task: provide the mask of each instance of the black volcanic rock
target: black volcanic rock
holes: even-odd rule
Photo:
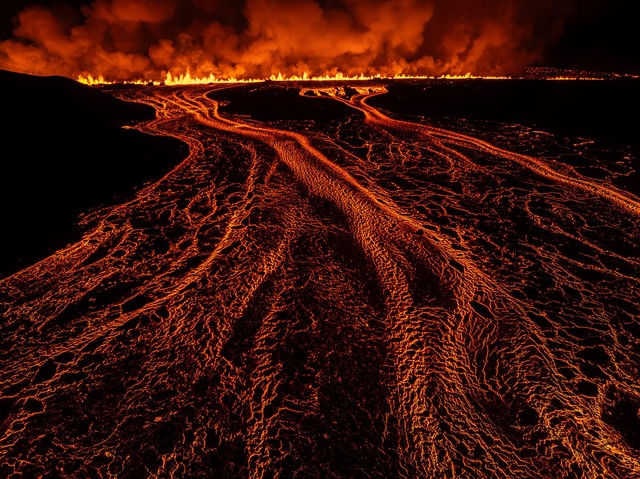
[[[42,258],[64,245],[77,234],[74,225],[79,214],[94,207],[113,203],[132,193],[136,187],[160,176],[187,155],[186,145],[172,138],[154,137],[120,127],[155,118],[155,110],[145,105],[124,102],[98,90],[61,77],[39,77],[0,70],[0,99],[3,121],[3,154],[0,160],[0,219],[3,231],[0,258],[0,276],[5,276]]]
[[[86,86],[64,77],[56,76],[43,77],[0,70],[0,95],[5,113],[9,113],[19,121],[38,122],[51,121],[57,119],[68,122],[68,126],[94,123],[98,126],[120,126],[154,118],[155,114],[154,110],[146,105],[124,102],[91,87]]]
[[[636,113],[640,105],[640,80],[622,78],[615,80],[590,81],[586,80],[566,80],[560,81],[527,79],[511,80],[474,79],[468,80],[442,80],[427,82],[397,81],[388,86],[389,93],[368,100],[371,105],[402,114],[418,114],[433,118],[447,117],[509,122],[542,128],[559,134],[580,135],[606,140],[626,141],[629,137],[633,138],[640,127],[640,118]]]
[[[209,94],[210,97],[221,102],[220,112],[226,114],[247,116],[254,120],[262,121],[303,120],[312,120],[318,122],[326,122],[347,117],[354,114],[354,110],[337,102],[332,102],[316,98],[304,98],[299,94],[299,83],[289,82],[284,83],[267,81],[259,84],[248,84],[244,86],[216,91]],[[323,87],[330,86],[330,82],[306,82],[305,86],[312,88],[314,85]]]
[[[464,80],[440,80],[427,82],[407,80],[394,81],[388,87],[388,94],[377,96],[367,101],[371,105],[399,115],[419,115],[432,120],[462,119],[516,123],[562,136],[587,138],[613,148],[628,148],[636,162],[635,172],[619,184],[622,188],[640,195],[640,168],[638,162],[640,155],[640,144],[637,133],[640,129],[640,117],[637,113],[640,108],[640,80],[635,77],[592,81],[586,80],[566,80],[558,81],[531,79],[509,80],[476,79]]]

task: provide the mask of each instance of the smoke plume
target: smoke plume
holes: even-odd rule
[[[78,9],[50,9],[35,5],[29,6],[17,14],[12,38],[0,42],[0,68],[34,74],[55,74],[73,77],[89,74],[117,80],[162,79],[169,73],[178,75],[189,71],[192,76],[263,78],[273,75],[320,75],[342,73],[348,75],[380,75],[505,74],[541,60],[546,49],[559,38],[567,11],[552,1],[492,0],[481,2],[469,0],[249,0],[234,2],[220,0],[96,0]]]

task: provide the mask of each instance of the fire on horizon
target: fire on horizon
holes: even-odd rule
[[[257,79],[302,77],[305,73],[310,77],[441,76],[445,75],[504,76],[518,74],[526,66],[549,64],[565,68],[640,74],[633,33],[631,3],[624,0],[582,2],[577,0],[530,2],[522,0],[489,0],[482,2],[467,0],[250,0],[234,2],[215,0],[94,0],[49,1],[33,0],[20,8],[12,2],[3,3],[4,23],[0,23],[0,69],[40,75],[60,75],[72,78],[102,77],[110,81],[163,81],[169,73],[175,78],[188,73],[194,78]]]

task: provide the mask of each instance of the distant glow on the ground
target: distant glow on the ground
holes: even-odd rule
[[[382,79],[443,79],[447,80],[466,79],[512,79],[508,76],[480,76],[469,73],[462,75],[446,75],[438,76],[397,74],[391,77],[379,75],[368,76],[363,74],[351,76],[340,73],[329,75],[312,76],[305,72],[300,75],[286,76],[282,74],[272,75],[268,78],[220,78],[212,74],[202,77],[193,76],[188,72],[178,75],[172,75],[169,71],[163,81],[138,79],[133,81],[119,81],[111,79],[107,79],[102,75],[87,74],[78,76],[76,81],[89,85],[112,84],[118,83],[144,85],[174,85],[236,83],[248,83],[266,81],[359,81]]]

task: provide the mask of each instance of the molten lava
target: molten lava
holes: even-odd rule
[[[454,119],[436,124],[427,118],[380,110],[374,104],[389,94],[389,80],[330,85],[283,83],[126,87],[111,90],[115,96],[155,107],[157,118],[138,126],[143,132],[177,137],[189,145],[190,156],[163,178],[146,186],[126,203],[92,211],[83,217],[84,238],[38,263],[0,281],[3,404],[9,404],[0,442],[3,473],[35,477],[62,470],[64,477],[369,477],[373,478],[460,477],[640,477],[638,329],[640,286],[640,198],[615,186],[614,178],[631,170],[623,153],[601,152],[589,141],[570,142],[514,124],[495,125]],[[591,162],[608,175],[601,180],[582,173],[589,170],[562,162],[569,153]],[[279,117],[261,118],[259,102],[280,100]],[[307,119],[286,117],[294,104],[307,105]],[[252,101],[252,118],[236,109]]]

